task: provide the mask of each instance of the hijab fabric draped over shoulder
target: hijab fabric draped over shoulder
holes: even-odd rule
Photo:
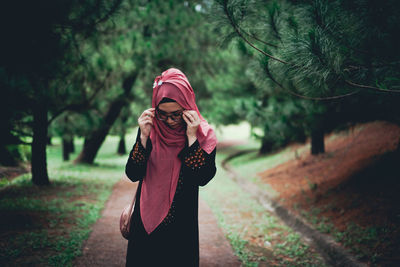
[[[181,161],[178,157],[179,152],[186,146],[186,130],[183,126],[176,129],[171,129],[163,122],[155,118],[153,121],[153,127],[151,131],[150,136],[153,148],[147,163],[146,175],[143,180],[140,203],[140,210],[143,224],[146,231],[149,234],[154,231],[167,215],[174,197],[181,167]],[[186,110],[193,110],[197,112],[201,121],[196,134],[200,147],[209,154],[213,151],[216,146],[217,140],[213,129],[201,115],[195,102],[195,94],[186,76],[179,69],[171,68],[163,72],[161,76],[157,76],[153,85],[152,107],[156,108],[162,99],[166,97],[174,100]]]

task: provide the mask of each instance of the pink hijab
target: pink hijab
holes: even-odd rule
[[[151,131],[150,136],[152,144],[152,151],[148,160],[146,174],[143,180],[141,191],[140,206],[141,217],[144,227],[148,234],[154,231],[167,215],[172,203],[180,173],[181,161],[178,157],[179,152],[185,147],[187,137],[185,128],[172,129],[168,127],[161,121],[154,117],[153,121],[154,125]],[[161,76],[156,77],[153,88],[152,107],[156,108],[161,100],[165,97],[173,99],[186,110],[195,110],[198,114],[201,121],[200,125],[197,131],[197,139],[202,149],[209,154],[213,151],[216,145],[217,141],[214,131],[200,113],[195,102],[195,95],[191,86],[185,75],[179,69],[171,68],[163,72]]]

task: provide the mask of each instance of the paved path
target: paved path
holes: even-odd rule
[[[119,231],[119,220],[120,214],[123,208],[131,199],[130,194],[133,193],[137,184],[131,182],[125,177],[115,184],[111,196],[107,202],[102,213],[102,217],[96,222],[88,239],[83,246],[83,255],[76,259],[74,266],[125,266],[125,261],[127,242],[121,235]],[[215,218],[207,204],[200,199],[199,208],[200,261],[200,266],[204,267],[231,266],[240,266],[240,263],[234,254],[229,243],[226,239],[218,226]]]
[[[230,245],[219,227],[218,227],[216,219],[210,208],[206,203],[206,202],[200,199],[199,204],[199,232],[200,254],[200,266],[203,267],[229,267],[240,266],[240,263],[237,258],[234,254]]]

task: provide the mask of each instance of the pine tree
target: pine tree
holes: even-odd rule
[[[371,0],[351,1],[338,0],[334,1],[319,0],[305,1],[221,1],[215,7],[217,20],[223,22],[231,31],[228,37],[234,36],[239,38],[261,56],[262,75],[258,76],[268,81],[270,90],[262,97],[269,98],[281,93],[292,95],[309,102],[301,119],[307,125],[303,130],[319,141],[312,144],[319,144],[318,148],[312,149],[313,153],[323,152],[323,134],[344,123],[349,122],[383,119],[399,122],[400,114],[397,103],[400,95],[399,78],[400,53],[398,49],[399,42],[396,34],[400,29],[399,17],[400,5],[397,1],[376,2]],[[271,128],[267,127],[264,133],[267,137]],[[327,119],[331,120],[329,124],[325,123]],[[264,125],[271,125],[268,121]]]

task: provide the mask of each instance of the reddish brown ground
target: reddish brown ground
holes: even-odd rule
[[[355,127],[347,132],[342,132],[334,138],[326,137],[325,145],[326,153],[322,155],[312,156],[308,151],[302,154],[299,158],[285,163],[259,174],[262,181],[269,184],[280,193],[279,199],[283,205],[297,213],[317,214],[320,219],[324,217],[329,219],[340,231],[357,232],[347,228],[353,222],[365,229],[371,229],[371,236],[379,237],[361,241],[360,238],[370,238],[364,233],[359,237],[349,235],[340,241],[345,243],[352,239],[359,248],[357,253],[362,260],[370,263],[374,262],[381,266],[396,264],[400,263],[400,209],[399,205],[400,201],[400,152],[395,152],[400,138],[400,127],[386,122],[374,122]],[[355,246],[350,241],[347,246]]]

